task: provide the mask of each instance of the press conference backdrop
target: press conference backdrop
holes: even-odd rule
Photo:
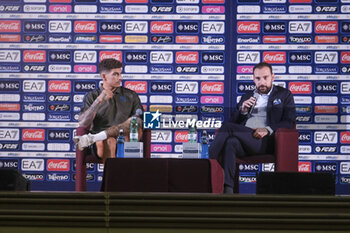
[[[350,194],[350,132],[348,128],[350,101],[350,0],[239,0],[235,1],[219,0],[2,0],[0,4],[1,19],[0,26],[0,168],[17,168],[31,183],[32,190],[74,190],[75,164],[75,148],[72,142],[84,94],[100,85],[97,64],[105,58],[112,57],[124,62],[124,86],[137,92],[146,111],[160,111],[163,117],[173,117],[173,121],[190,119],[222,121],[228,118],[230,107],[234,106],[243,93],[255,87],[252,81],[252,68],[257,62],[265,61],[272,64],[276,75],[276,83],[290,89],[294,94],[297,107],[297,127],[300,131],[299,168],[300,172],[331,172],[336,174],[337,194]],[[180,157],[182,150],[181,143],[188,140],[187,130],[175,126],[152,130],[152,157]],[[274,164],[240,166],[241,192],[255,193],[256,174],[260,171],[274,171]],[[99,190],[103,169],[102,165],[88,164],[88,190]],[[211,141],[216,128],[211,126],[207,129]]]

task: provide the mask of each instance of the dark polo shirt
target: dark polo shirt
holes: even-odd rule
[[[114,93],[113,97],[107,101],[104,101],[101,105],[93,121],[91,128],[91,133],[97,133],[102,131],[110,127],[121,123],[125,121],[130,117],[135,114],[137,109],[143,110],[140,100],[136,92],[126,88],[122,87],[118,87]],[[91,106],[94,101],[100,94],[103,90],[102,85],[101,88],[89,92],[85,95],[83,105],[81,112],[85,111]]]

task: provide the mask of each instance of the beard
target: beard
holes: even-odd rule
[[[259,86],[257,89],[260,94],[268,94],[270,92],[271,88],[272,87],[264,86]]]

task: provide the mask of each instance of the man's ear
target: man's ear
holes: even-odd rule
[[[100,75],[103,81],[105,81],[106,78],[105,75],[106,77],[105,73],[100,73]]]

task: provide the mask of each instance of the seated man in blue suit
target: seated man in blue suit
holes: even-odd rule
[[[271,153],[274,147],[274,132],[279,128],[294,128],[296,115],[294,100],[291,92],[283,87],[273,85],[274,77],[271,65],[267,63],[258,63],[253,70],[253,78],[256,88],[255,90],[247,93],[242,96],[233,113],[229,122],[225,122],[219,130],[214,140],[209,148],[209,154],[210,158],[218,159],[224,170],[224,193],[233,193],[234,178],[236,165],[235,163],[236,157],[240,157],[252,155]]]

